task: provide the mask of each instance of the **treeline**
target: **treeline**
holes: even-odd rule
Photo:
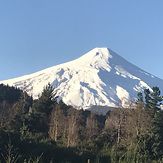
[[[6,86],[2,84],[0,84],[0,102],[7,101],[7,103],[11,104],[17,101],[18,101],[19,97],[20,99],[21,94],[21,90],[18,89],[14,87]]]
[[[138,93],[138,98],[137,102],[132,104],[127,108],[118,107],[109,112],[105,115],[99,115],[87,110],[77,110],[71,106],[67,106],[63,101],[57,101],[56,93],[49,83],[44,89],[38,100],[34,100],[23,91],[3,85],[0,86],[0,97],[4,97],[0,101],[0,162],[15,163],[32,163],[36,162],[43,163],[74,163],[78,162],[85,163],[119,163],[152,163],[163,162],[163,112],[160,107],[163,99],[161,95],[158,87],[153,87],[151,91],[149,89],[145,89],[143,93]],[[11,95],[13,96],[14,101],[8,99]]]

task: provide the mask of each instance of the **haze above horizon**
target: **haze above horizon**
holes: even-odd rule
[[[58,1],[30,0],[26,1],[16,0],[14,1],[0,1],[0,53],[2,58],[0,66],[0,80],[5,80],[33,73],[46,68],[73,60],[81,56],[96,47],[106,47],[111,49],[116,53],[128,61],[146,71],[162,79],[163,79],[162,66],[162,54],[163,48],[162,44],[163,40],[163,24],[162,20],[163,10],[162,11],[163,1],[159,0],[158,1],[146,0],[142,1],[138,0],[134,2],[128,0],[124,1],[104,0],[99,1],[97,0],[92,1],[90,0],[84,1],[74,0],[66,1],[67,0]]]

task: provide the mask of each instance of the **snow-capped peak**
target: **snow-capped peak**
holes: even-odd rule
[[[110,65],[108,64],[109,58],[112,58],[112,55],[110,54],[108,49],[106,48],[96,48],[94,49],[77,59],[70,62],[66,63],[68,67],[73,67],[77,68],[76,66],[78,65],[78,67],[81,66],[88,67],[92,67],[97,69],[103,67],[107,67]]]

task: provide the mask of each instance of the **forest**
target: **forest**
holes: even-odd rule
[[[62,101],[57,101],[56,93],[50,84],[44,87],[42,94],[35,100],[24,91],[19,89],[1,84],[0,87],[0,163],[163,163],[163,111],[161,108],[163,98],[159,89],[156,85],[152,90],[146,89],[138,94],[136,102],[130,104],[127,108],[119,107],[113,109],[105,115],[99,115],[89,110],[78,110],[72,106],[68,106]]]

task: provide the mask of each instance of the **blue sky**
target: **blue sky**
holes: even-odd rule
[[[0,0],[0,54],[1,58],[0,71],[0,80],[3,80],[29,74],[43,69],[52,66],[72,60],[77,58],[96,47],[108,47],[127,60],[148,72],[163,79],[163,66],[162,62],[163,56],[163,4],[162,0],[109,0]]]

